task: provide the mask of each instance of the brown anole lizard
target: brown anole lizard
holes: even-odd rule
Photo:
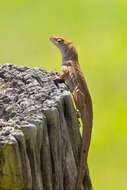
[[[53,36],[51,37],[50,38],[51,42],[59,49],[62,55],[62,68],[63,74],[58,78],[57,76],[56,80],[65,80],[73,96],[77,111],[79,117],[81,117],[83,128],[82,143],[80,159],[80,164],[78,177],[76,185],[76,190],[81,190],[81,188],[85,174],[87,167],[87,160],[90,143],[91,139],[92,125],[93,117],[92,102],[90,94],[87,86],[86,81],[80,67],[78,60],[78,54],[72,42],[62,37],[57,37]]]

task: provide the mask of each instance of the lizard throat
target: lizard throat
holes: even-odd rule
[[[62,61],[63,63],[66,62],[71,61],[69,60],[74,61],[78,61],[78,55],[76,50],[72,45],[71,49],[70,47],[59,47],[59,49],[61,53],[62,57]]]
[[[78,55],[71,52],[71,53],[62,54],[62,64],[68,63],[74,61],[78,61]]]

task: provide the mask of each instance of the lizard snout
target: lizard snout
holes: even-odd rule
[[[56,39],[52,36],[49,38],[51,42],[55,43],[56,41]]]

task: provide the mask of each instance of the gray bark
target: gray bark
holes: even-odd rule
[[[4,65],[0,65],[0,190],[75,190],[76,180],[77,180],[80,156],[81,138],[79,130],[80,124],[76,117],[76,114],[70,94],[65,84],[61,83],[56,86],[52,78],[55,73],[37,68],[33,69],[26,67],[19,67],[9,64]],[[84,180],[84,185],[82,186],[82,190],[92,190],[92,187],[88,171],[87,169],[87,174]]]

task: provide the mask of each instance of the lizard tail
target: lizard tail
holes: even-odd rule
[[[92,126],[92,119],[91,115],[92,116],[90,112],[92,110],[89,110],[85,108],[84,108],[83,112],[81,114],[81,118],[83,126],[83,131],[82,142],[81,153],[80,158],[80,162],[79,171],[78,178],[76,186],[76,190],[81,190],[81,189],[83,182],[86,172],[87,168],[87,160],[88,154],[90,143],[91,136]]]

